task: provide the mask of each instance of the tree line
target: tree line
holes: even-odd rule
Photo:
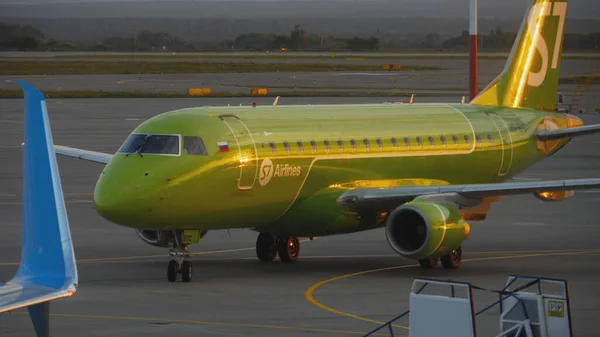
[[[221,51],[270,51],[277,50],[300,51],[387,51],[409,49],[436,49],[467,50],[469,43],[469,32],[464,30],[461,35],[444,39],[439,33],[429,32],[422,37],[407,37],[399,36],[383,42],[376,36],[356,36],[348,38],[308,33],[297,23],[288,34],[246,33],[233,38],[219,41],[192,42],[169,32],[145,30],[133,33],[129,36],[117,36],[105,38],[96,42],[60,42],[48,37],[41,31],[30,25],[20,25],[0,22],[0,49],[7,50],[33,51],[38,50],[63,51],[103,51],[136,52],[162,51],[170,52]],[[481,50],[510,50],[516,36],[515,32],[504,32],[501,28],[497,28],[479,36],[479,46]],[[600,31],[586,34],[572,33],[565,34],[564,43],[564,50],[600,50]]]

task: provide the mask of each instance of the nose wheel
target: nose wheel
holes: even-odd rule
[[[193,269],[191,261],[186,261],[185,258],[192,256],[188,253],[188,249],[187,245],[181,244],[177,235],[174,232],[174,249],[170,250],[169,255],[176,258],[169,261],[167,273],[167,277],[169,282],[175,282],[177,279],[177,275],[181,274],[183,282],[188,282],[192,281]]]

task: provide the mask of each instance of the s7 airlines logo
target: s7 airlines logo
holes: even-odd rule
[[[259,182],[261,186],[264,186],[269,183],[273,175],[273,165],[271,160],[267,158],[265,159],[264,159],[260,167],[259,172]]]
[[[526,69],[529,69],[528,85],[535,87],[539,87],[544,81],[547,74],[549,61],[549,52],[547,43],[542,33],[544,29],[544,18],[550,16],[555,16],[559,17],[558,28],[555,41],[551,67],[553,69],[557,69],[560,49],[562,42],[567,5],[567,2],[541,2],[535,4],[532,8],[529,14],[527,28],[528,26],[528,33],[536,50],[541,54],[542,59],[542,63],[540,71],[536,73],[531,71],[533,54],[531,49],[526,61]]]
[[[288,164],[282,165],[278,164],[274,166],[272,162],[269,158],[265,158],[261,164],[259,171],[259,185],[263,186],[267,185],[273,177],[293,177],[301,175],[301,166],[292,166]]]

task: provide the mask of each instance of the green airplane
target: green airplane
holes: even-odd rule
[[[469,221],[485,220],[492,203],[506,195],[531,194],[544,201],[558,201],[572,196],[576,189],[600,188],[600,179],[522,182],[509,181],[512,177],[561,149],[574,137],[600,131],[600,125],[583,126],[583,122],[575,116],[555,112],[567,0],[535,0],[529,9],[503,72],[469,104],[381,104],[190,108],[163,113],[140,124],[114,155],[55,145],[55,153],[106,164],[95,187],[94,200],[97,213],[112,222],[135,229],[142,241],[155,246],[171,248],[167,276],[172,283],[180,273],[184,283],[192,280],[192,265],[189,259],[188,245],[197,243],[208,231],[248,227],[257,232],[256,253],[260,261],[273,262],[277,255],[282,262],[295,262],[299,257],[300,237],[309,238],[384,228],[389,246],[401,256],[418,261],[423,268],[433,268],[441,262],[444,268],[458,268],[461,263],[461,244],[470,234]]]

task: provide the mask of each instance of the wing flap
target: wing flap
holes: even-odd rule
[[[486,197],[540,193],[544,192],[567,191],[600,188],[600,178],[592,179],[560,180],[552,181],[481,184],[436,186],[422,187],[409,187],[378,189],[374,188],[359,188],[343,193],[337,200],[338,205],[347,210],[352,211],[386,211],[419,197],[424,198],[437,198],[446,199],[464,208],[473,207],[479,201]]]
[[[74,148],[65,146],[55,145],[54,147],[56,155],[57,154],[72,157],[85,160],[99,163],[108,164],[113,155],[105,153]]]

